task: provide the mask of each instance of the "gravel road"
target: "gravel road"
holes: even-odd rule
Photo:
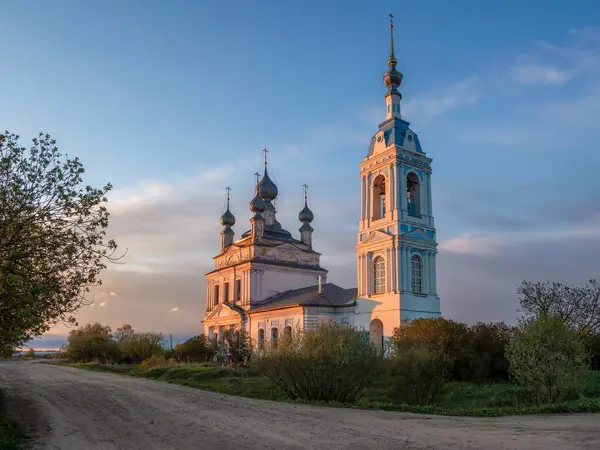
[[[516,449],[600,449],[600,415],[531,416],[503,418],[458,418],[308,406],[240,398],[149,380],[35,363],[3,362],[0,366],[0,387],[7,392],[9,412],[24,422],[31,431],[34,449],[138,449],[151,450],[220,449],[450,449],[465,450],[470,449],[501,450]]]

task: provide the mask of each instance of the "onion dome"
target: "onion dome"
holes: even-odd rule
[[[259,193],[260,197],[264,200],[273,200],[277,197],[278,193],[278,189],[274,182],[270,178],[268,175],[266,165],[265,167],[264,174],[262,179],[259,184]]]
[[[228,208],[227,209],[223,215],[221,216],[220,221],[221,225],[226,226],[233,226],[235,223],[235,218]]]
[[[305,203],[305,207],[300,212],[298,217],[300,222],[308,223],[312,222],[314,219],[314,215],[310,209],[308,208],[306,204]]]
[[[257,178],[257,182],[255,190],[255,196],[250,203],[249,206],[250,211],[259,214],[265,211],[267,206],[264,200],[260,197],[259,193],[260,189],[260,183],[258,180],[259,173],[256,173]]]
[[[310,231],[310,232],[314,231],[314,230],[308,222],[306,222],[300,227],[299,231],[301,232],[306,231]]]
[[[304,186],[303,184],[304,190],[305,207],[302,209],[298,216],[299,221],[303,222],[304,223],[309,223],[313,221],[314,219],[314,215],[312,211],[308,208],[307,203],[307,190],[308,186],[305,184]]]
[[[222,216],[220,218],[220,224],[226,227],[230,227],[234,225],[235,223],[235,218],[229,209],[230,195],[229,193],[231,189],[228,187],[226,188],[227,192],[227,203],[226,210]]]
[[[393,16],[394,15],[390,14],[390,28],[391,44],[390,57],[388,61],[388,65],[390,66],[390,70],[384,75],[384,81],[385,85],[389,88],[390,92],[395,92],[400,85],[403,78],[403,74],[396,69],[397,59],[395,58],[394,51],[393,28]]]

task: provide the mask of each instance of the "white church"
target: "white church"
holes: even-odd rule
[[[254,345],[277,340],[280,335],[293,329],[307,329],[325,321],[346,324],[369,333],[370,338],[380,349],[404,319],[441,316],[440,301],[436,287],[436,233],[432,208],[431,173],[431,159],[423,152],[418,138],[401,115],[401,94],[398,90],[404,75],[396,69],[397,61],[394,55],[393,25],[390,21],[391,50],[384,81],[388,90],[385,96],[387,116],[371,140],[366,157],[360,163],[360,216],[356,249],[358,288],[347,289],[327,282],[327,270],[320,265],[320,254],[313,248],[311,223],[314,217],[306,202],[298,217],[301,223],[298,240],[277,221],[274,202],[278,195],[278,188],[269,177],[266,155],[263,178],[257,181],[254,199],[250,202],[251,228],[235,241],[232,227],[236,221],[229,209],[229,195],[226,210],[220,219],[222,226],[221,252],[214,258],[214,270],[206,274],[206,313],[203,323],[207,336],[218,338],[225,328],[245,329]]]

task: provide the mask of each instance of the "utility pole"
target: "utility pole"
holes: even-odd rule
[[[170,346],[172,352],[173,349],[172,334],[170,332],[169,336],[170,334]]]

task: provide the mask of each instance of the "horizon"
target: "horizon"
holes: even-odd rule
[[[116,328],[129,322],[135,329],[191,336],[202,332],[206,272],[212,271],[212,257],[220,252],[219,218],[225,207],[225,186],[230,186],[236,240],[250,227],[248,204],[253,194],[254,172],[261,167],[262,149],[269,148],[269,174],[279,188],[278,220],[297,237],[297,215],[304,203],[302,184],[308,183],[308,202],[314,214],[314,246],[329,273],[328,280],[346,288],[356,287],[356,243],[360,197],[358,167],[385,113],[383,76],[389,54],[388,13],[395,15],[395,52],[402,73],[403,116],[416,132],[427,156],[433,158],[432,196],[439,246],[437,275],[443,317],[464,322],[517,322],[517,288],[522,280],[550,280],[581,284],[600,273],[600,193],[597,115],[600,109],[600,5],[586,1],[567,7],[559,2],[509,2],[484,6],[475,1],[425,3],[400,9],[396,2],[384,1],[374,6],[351,0],[341,8],[311,0],[300,4],[274,4],[264,11],[240,0],[217,6],[183,1],[169,7],[132,2],[124,5],[113,0],[97,4],[70,2],[37,5],[35,10],[20,2],[9,3],[0,19],[0,39],[8,44],[4,55],[14,68],[0,73],[0,85],[7,87],[0,109],[0,122],[26,145],[41,130],[52,134],[63,154],[80,157],[86,169],[84,182],[96,187],[109,181],[116,187],[108,194],[109,233],[127,253],[124,265],[111,265],[101,276],[104,284],[92,292],[93,303],[76,313],[80,324],[99,322]],[[65,339],[70,329],[60,322],[36,342]]]

